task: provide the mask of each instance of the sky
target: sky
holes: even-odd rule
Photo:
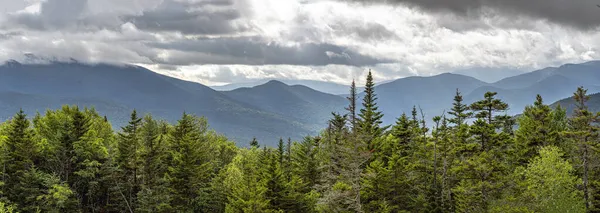
[[[416,75],[427,76],[457,70],[483,68],[531,70],[568,63],[576,63],[600,59],[600,0],[345,0],[0,0],[0,61],[15,60],[27,63],[39,63],[45,60],[74,60],[92,63],[135,64],[165,74],[210,85],[219,85],[268,78],[316,80],[347,84],[356,78],[359,83],[369,69],[373,70],[376,80],[381,81]]]

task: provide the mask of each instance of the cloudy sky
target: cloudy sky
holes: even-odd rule
[[[386,80],[415,75],[426,76],[454,70],[483,67],[528,70],[550,66],[600,59],[600,0],[308,0],[0,0],[0,60],[28,61],[26,54],[34,54],[40,57],[64,60],[72,58],[80,61],[137,64],[159,72],[211,85],[250,81],[263,78],[303,79],[328,81],[346,84],[373,68],[377,79]]]

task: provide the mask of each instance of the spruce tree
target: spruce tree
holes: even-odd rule
[[[36,196],[40,195],[39,189],[35,186],[42,183],[38,177],[34,162],[36,161],[37,147],[32,138],[33,136],[30,127],[30,123],[22,109],[20,110],[9,123],[7,135],[5,142],[5,153],[3,177],[4,186],[3,192],[6,192],[8,199],[17,205],[20,210],[26,212],[33,212],[36,205]]]
[[[574,94],[575,108],[573,115],[569,122],[571,130],[564,134],[572,140],[575,152],[572,156],[576,156],[575,163],[576,161],[580,168],[578,171],[582,177],[583,182],[582,185],[586,211],[595,211],[600,208],[600,196],[593,196],[600,190],[594,180],[593,176],[600,175],[591,168],[597,165],[597,158],[598,140],[600,128],[597,126],[597,122],[600,121],[600,113],[596,114],[592,113],[588,109],[587,103],[591,97],[587,94],[587,90],[580,86]]]
[[[453,108],[452,106],[451,111],[448,112],[448,114],[454,116],[447,120],[454,125],[459,126],[465,123],[467,119],[471,117],[473,113],[468,111],[469,107],[468,105],[464,104],[463,103],[463,97],[458,89],[457,88],[456,93],[454,99]]]
[[[358,120],[356,111],[357,95],[357,90],[356,85],[354,79],[351,84],[350,91],[350,93],[347,99],[349,102],[348,106],[345,108],[348,112],[347,117],[348,117],[352,132],[356,133],[358,127],[357,126],[357,122]]]
[[[562,129],[554,128],[553,111],[549,106],[544,104],[541,96],[537,95],[536,100],[532,106],[527,106],[518,120],[519,127],[516,131],[516,144],[515,151],[519,153],[519,159],[517,160],[520,165],[525,165],[532,158],[537,155],[537,151],[541,148],[550,145],[558,146],[557,142],[559,139],[559,134]]]
[[[475,116],[477,119],[471,127],[470,131],[477,146],[467,155],[461,163],[461,167],[466,168],[458,173],[463,178],[454,191],[457,195],[457,211],[489,211],[489,205],[491,201],[498,197],[501,193],[502,181],[506,171],[506,164],[508,141],[511,138],[505,133],[497,131],[502,127],[501,115],[496,115],[508,109],[509,105],[494,97],[498,94],[494,92],[488,92],[484,95],[484,99],[471,104],[470,108],[476,112]]]
[[[255,136],[250,143],[250,146],[253,147],[259,148],[260,146]]]
[[[207,124],[205,119],[200,119],[188,114],[184,113],[182,117],[172,131],[170,137],[170,159],[168,171],[169,181],[169,190],[172,192],[171,197],[171,205],[176,212],[194,212],[201,211],[197,208],[203,204],[200,204],[201,199],[206,199],[201,191],[208,186],[208,178],[211,174],[209,172],[212,168],[206,153],[207,149],[204,134],[207,129]]]
[[[365,87],[363,101],[362,105],[363,107],[360,111],[358,124],[360,131],[359,131],[366,144],[368,144],[369,149],[373,149],[373,140],[381,136],[388,127],[381,127],[383,114],[382,112],[378,111],[377,101],[377,97],[375,93],[375,85],[371,71],[369,71]]]
[[[117,163],[119,174],[121,180],[117,190],[120,190],[125,196],[126,207],[133,209],[137,208],[136,201],[137,203],[136,196],[140,189],[138,181],[139,160],[138,153],[140,144],[139,133],[139,129],[143,120],[137,116],[136,109],[131,114],[129,123],[122,128],[122,132],[117,135],[119,136],[118,143],[118,150]]]

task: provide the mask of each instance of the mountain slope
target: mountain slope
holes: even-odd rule
[[[600,63],[593,61],[580,64],[568,64],[558,67],[551,67],[516,76],[510,77],[489,85],[477,89],[465,96],[465,100],[469,102],[473,102],[482,98],[484,93],[488,91],[494,91],[499,93],[497,97],[510,104],[509,114],[516,114],[521,113],[525,106],[533,103],[535,96],[539,93],[547,102],[551,103],[571,96],[578,86],[583,86],[591,92],[600,92]]]
[[[467,69],[457,70],[451,73],[458,74],[473,77],[477,79],[488,83],[492,83],[510,77],[519,75],[525,73],[521,70],[506,68],[493,68],[477,67],[475,68],[471,68]]]
[[[472,77],[455,74],[446,73],[440,75],[428,77],[409,77],[400,79],[387,83],[376,86],[375,91],[378,97],[378,102],[380,109],[384,111],[384,123],[389,124],[394,122],[397,117],[404,113],[410,114],[413,106],[421,107],[427,118],[442,114],[445,108],[450,108],[457,88],[465,95],[477,88],[488,84]]]
[[[567,112],[570,116],[573,112],[576,106],[575,105],[575,101],[572,96],[558,101],[554,103],[550,106],[555,107],[559,105],[562,107],[566,108]],[[588,110],[594,113],[599,112],[600,112],[600,93],[597,93],[593,94],[589,94],[590,98],[588,102],[587,101]]]
[[[280,81],[272,80],[264,84],[250,88],[240,88],[235,90],[222,92],[232,99],[254,106],[261,110],[289,116],[300,122],[309,124],[318,130],[323,127],[331,116],[331,112],[342,112],[343,108],[346,103],[344,98],[338,96],[320,92],[305,86],[299,85],[290,86]]]
[[[261,85],[273,80],[279,81],[284,83],[288,85],[300,85],[305,86],[314,90],[319,91],[325,93],[337,95],[349,93],[349,86],[330,82],[319,81],[309,80],[300,80],[278,79],[263,79],[255,81],[242,83],[236,83],[219,86],[210,87],[218,91],[229,91],[241,88],[250,88]]]
[[[174,122],[185,112],[207,117],[211,127],[244,145],[255,136],[262,142],[273,143],[280,137],[287,137],[300,138],[308,134],[314,134],[310,127],[286,116],[270,112],[266,112],[247,104],[234,100],[223,94],[201,84],[189,82],[161,75],[140,67],[130,66],[116,66],[104,64],[90,65],[75,63],[63,63],[55,62],[48,64],[29,65],[11,61],[0,67],[0,118],[6,119],[13,115],[19,108],[23,108],[30,114],[50,108],[54,109],[63,104],[77,104],[82,106],[94,106],[101,114],[105,114],[113,120],[118,119],[114,125],[118,126],[125,123],[131,110],[136,109],[144,113],[150,113],[159,118]]]

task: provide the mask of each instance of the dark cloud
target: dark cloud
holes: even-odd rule
[[[79,21],[87,6],[87,0],[48,0],[41,3],[40,12],[39,14],[27,14],[29,13],[17,14],[8,18],[13,23],[33,29],[40,30],[59,29],[64,28]]]
[[[397,35],[386,27],[378,23],[371,22],[363,23],[365,24],[355,22],[351,23],[340,23],[333,24],[329,26],[335,31],[337,31],[341,34],[349,35],[354,36],[363,40],[373,40],[377,41],[393,39],[397,38]]]
[[[231,0],[214,0],[194,2],[188,2],[169,0],[165,0],[155,9],[147,11],[138,16],[129,16],[124,18],[124,21],[132,22],[140,29],[154,31],[177,31],[186,34],[227,34],[246,30],[247,28],[244,26],[235,25],[232,21],[239,19],[241,15],[240,11],[235,8]]]
[[[236,8],[241,1],[225,0],[163,0],[157,5],[154,0],[148,1],[140,1],[141,7],[136,10],[124,7],[133,6],[129,4],[115,6],[114,1],[99,3],[107,0],[48,0],[41,3],[40,14],[22,13],[8,15],[8,20],[5,24],[9,29],[11,25],[23,26],[30,29],[47,31],[71,29],[77,31],[86,31],[103,29],[118,30],[119,26],[125,23],[130,22],[134,24],[141,30],[159,32],[180,32],[186,34],[202,34],[209,35],[226,34],[248,30],[246,25],[232,22],[241,18],[243,14]],[[114,8],[104,8],[98,11],[98,5],[109,4]]]
[[[360,2],[394,4],[392,3],[412,5],[428,10],[439,12],[450,12],[461,16],[478,17],[488,9],[494,10],[508,16],[525,16],[543,19],[556,23],[583,29],[590,29],[600,26],[600,8],[596,5],[600,5],[600,1],[596,0],[346,0],[349,1]]]
[[[182,40],[166,43],[150,43],[149,46],[160,49],[171,50],[169,60],[156,59],[163,63],[182,65],[197,64],[234,64],[257,65],[276,65],[280,64],[303,65],[313,65],[318,66],[323,65],[334,64],[360,66],[372,65],[380,63],[391,62],[390,60],[382,60],[363,55],[351,50],[338,46],[330,44],[325,44],[307,43],[291,46],[287,46],[272,42],[266,42],[259,38],[255,37],[244,37],[240,38],[193,39]]]
[[[24,34],[21,32],[8,32],[4,33],[0,32],[0,40],[5,40],[10,39],[16,36],[20,36]]]

